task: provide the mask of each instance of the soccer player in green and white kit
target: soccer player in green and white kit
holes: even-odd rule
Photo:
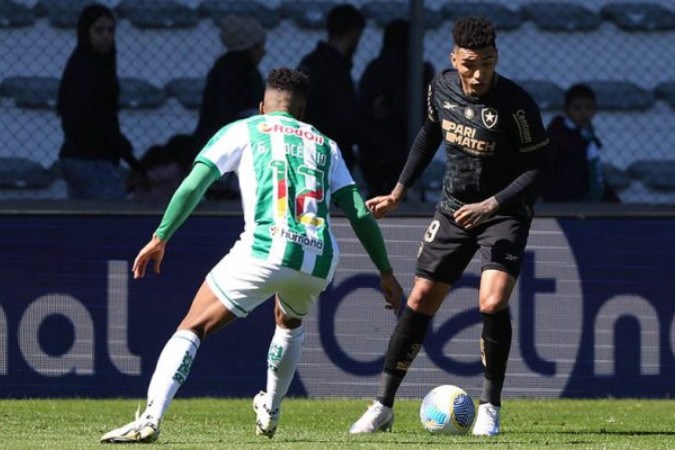
[[[188,313],[162,351],[148,389],[146,409],[135,421],[102,436],[101,442],[153,442],[158,438],[161,419],[177,391],[186,379],[200,343],[213,332],[239,317],[244,317],[274,294],[276,328],[270,347],[266,390],[255,396],[253,404],[256,415],[256,434],[272,437],[277,427],[281,402],[287,391],[298,364],[304,338],[302,320],[332,279],[339,256],[337,243],[331,229],[329,209],[332,200],[345,212],[356,234],[381,274],[380,285],[389,309],[397,311],[403,291],[392,271],[379,227],[366,207],[335,143],[312,126],[299,120],[304,113],[308,82],[306,75],[283,67],[270,72],[259,115],[231,123],[219,131],[207,144],[197,157],[191,172],[174,194],[160,224],[149,243],[140,251],[133,265],[134,278],[143,278],[148,262],[153,261],[155,272],[159,273],[167,241],[191,213],[208,187],[226,172],[235,171],[240,181],[245,223],[244,231],[227,255],[211,270],[194,298]]]

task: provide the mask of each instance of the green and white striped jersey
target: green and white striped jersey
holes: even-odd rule
[[[322,278],[332,278],[339,255],[337,243],[332,231],[329,212],[332,193],[354,182],[343,160],[337,144],[310,125],[302,122],[282,111],[269,114],[259,115],[231,123],[219,131],[197,156],[197,160],[217,167],[221,175],[232,171],[238,175],[246,228],[230,252],[241,252]]]

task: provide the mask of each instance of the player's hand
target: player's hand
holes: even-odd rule
[[[491,197],[479,203],[473,203],[464,205],[457,210],[453,215],[456,223],[466,229],[471,229],[476,227],[492,216],[496,211],[499,205],[494,197]]]
[[[142,248],[135,259],[132,270],[135,279],[144,278],[146,268],[149,261],[154,262],[154,272],[159,274],[160,272],[161,263],[163,259],[165,251],[166,242],[154,235],[153,235],[152,239]]]
[[[380,286],[383,292],[386,303],[385,308],[392,310],[397,315],[400,306],[403,292],[401,286],[391,270],[386,272],[381,273]]]
[[[376,219],[378,219],[384,216],[391,211],[395,209],[404,197],[406,189],[401,183],[397,183],[397,184],[389,195],[379,196],[366,201],[366,205]]]

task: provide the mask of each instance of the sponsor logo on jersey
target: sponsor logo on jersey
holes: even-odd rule
[[[448,142],[462,147],[468,153],[481,156],[485,156],[493,154],[496,146],[495,142],[487,140],[476,139],[477,129],[471,126],[459,124],[450,120],[444,119],[442,122],[442,129],[446,131],[445,138]]]
[[[276,226],[271,226],[269,230],[272,237],[279,237],[289,242],[292,242],[301,245],[305,251],[310,251],[319,255],[323,255],[324,242],[316,238],[312,238],[306,235],[294,232],[287,229]]]
[[[449,110],[453,110],[453,109],[458,107],[459,105],[451,103],[448,101],[444,101],[442,105],[443,108]]]
[[[311,131],[310,129],[304,128],[298,128],[290,126],[286,126],[281,124],[271,124],[266,122],[262,122],[257,127],[258,131],[265,134],[277,133],[281,133],[285,135],[294,135],[320,145],[324,144],[324,137]]]
[[[473,109],[469,107],[467,107],[464,112],[464,116],[468,119],[470,120],[474,118],[475,117],[475,113]]]
[[[492,108],[484,108],[481,112],[481,117],[484,124],[486,128],[491,129],[497,124],[498,120],[498,114],[496,110]]]
[[[516,111],[513,115],[517,125],[520,137],[521,144],[527,144],[532,142],[531,128],[526,115],[525,111],[521,109],[521,110]]]

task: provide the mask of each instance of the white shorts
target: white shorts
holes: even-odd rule
[[[214,293],[230,311],[240,318],[245,317],[257,307],[275,294],[279,295],[281,309],[286,316],[301,319],[310,312],[319,295],[329,285],[329,280],[318,278],[302,272],[249,256],[243,257],[239,254],[227,253],[206,276],[206,282]]]

